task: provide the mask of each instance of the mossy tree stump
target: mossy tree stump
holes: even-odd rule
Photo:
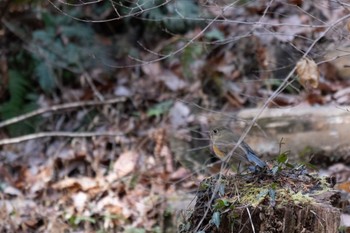
[[[333,183],[330,178],[321,178],[314,174],[310,174],[303,168],[296,169],[295,168],[274,172],[272,170],[256,173],[250,173],[226,176],[222,175],[217,175],[207,178],[201,182],[195,206],[189,217],[180,226],[179,231],[183,233],[192,232],[200,232],[223,233],[240,232],[244,233],[257,232],[263,232],[306,233],[310,232],[325,233],[337,233],[340,222],[340,210],[334,206],[338,205],[340,198],[340,194],[336,191],[332,189]]]

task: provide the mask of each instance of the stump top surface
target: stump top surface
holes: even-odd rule
[[[201,183],[198,191],[196,204],[189,220],[191,226],[190,231],[180,231],[183,232],[193,232],[193,230],[206,229],[211,229],[203,232],[233,232],[230,230],[234,226],[238,229],[246,229],[241,232],[251,232],[253,226],[259,229],[276,229],[271,232],[301,232],[302,229],[306,228],[319,230],[313,232],[334,232],[329,230],[330,228],[335,229],[337,224],[339,224],[340,214],[339,210],[332,206],[336,205],[340,198],[340,193],[332,189],[334,184],[332,179],[325,177],[319,177],[316,173],[312,174],[307,171],[303,166],[298,168],[286,168],[275,173],[271,170],[253,173],[248,173],[232,175],[217,175],[206,178]],[[318,219],[311,215],[315,213],[325,217],[328,221],[330,216],[335,218],[330,220],[333,225],[322,223],[320,228],[316,223]],[[313,222],[306,223],[304,219],[313,219]],[[266,218],[268,218],[270,222],[266,222]]]

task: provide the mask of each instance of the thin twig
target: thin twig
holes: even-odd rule
[[[121,16],[116,7],[113,1],[114,0],[110,0],[110,2],[114,10],[118,17],[119,19]]]
[[[10,125],[38,115],[49,112],[53,112],[61,110],[65,110],[65,109],[82,107],[100,105],[112,104],[125,101],[125,97],[118,97],[120,98],[116,98],[104,101],[82,101],[65,104],[59,105],[54,105],[49,107],[41,108],[25,114],[0,122],[0,128],[3,127]]]
[[[252,219],[250,212],[248,207],[246,207],[246,208],[250,221],[253,233],[255,233],[255,229]]]
[[[80,70],[82,70],[83,71],[82,76],[85,79],[92,90],[94,94],[100,101],[104,101],[105,100],[103,96],[98,90],[94,83],[93,84],[92,78],[88,72],[86,70],[80,61],[78,63]]]
[[[93,84],[92,78],[89,74],[89,73],[84,70],[84,73],[82,75],[83,79],[84,77],[90,87],[93,91],[94,95],[100,100],[98,101],[104,101],[104,97],[103,96],[98,90],[94,83]]]
[[[59,2],[64,5],[76,7],[84,6],[89,5],[95,4],[100,2],[103,0],[99,0],[87,2],[82,2],[78,4],[71,3],[60,0],[56,0]]]
[[[42,138],[47,137],[69,137],[73,138],[80,137],[88,137],[109,136],[120,136],[124,135],[122,133],[110,132],[69,132],[55,131],[53,132],[43,132],[31,134],[26,135],[7,139],[0,140],[0,146],[9,144],[13,144],[22,142],[30,140]]]
[[[124,18],[131,17],[138,15],[142,13],[150,11],[166,5],[167,4],[173,0],[167,0],[157,5],[144,9],[139,5],[138,4],[138,9],[139,7],[140,11],[132,12],[132,11],[137,8],[131,8],[130,13],[120,16],[108,19],[95,20],[91,20],[79,18],[72,15],[60,9],[61,8],[57,5],[55,5],[54,0],[48,0],[48,1],[57,11],[70,18],[81,22],[92,23],[103,23],[120,20]],[[117,3],[115,0],[114,3]]]

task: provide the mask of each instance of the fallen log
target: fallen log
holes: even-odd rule
[[[290,151],[290,153],[295,159],[300,160],[309,161],[310,156],[314,156],[321,155],[336,162],[337,161],[350,162],[350,143],[348,138],[350,130],[350,119],[349,108],[333,106],[315,107],[307,107],[303,106],[283,109],[266,109],[257,120],[256,125],[249,134],[246,140],[258,153],[273,155],[277,155],[282,151]],[[249,109],[240,111],[237,115],[237,119],[242,119],[248,123],[257,115],[259,109]],[[246,124],[235,124],[235,128],[243,130]]]

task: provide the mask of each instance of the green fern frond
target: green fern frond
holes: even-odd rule
[[[44,63],[46,62],[41,62],[36,66],[35,71],[35,72],[38,78],[39,83],[42,89],[47,93],[51,91],[55,88],[55,75],[52,66],[49,64]]]
[[[12,118],[33,110],[37,107],[34,101],[28,101],[27,97],[30,92],[31,88],[30,83],[26,78],[26,77],[17,71],[11,70],[9,72],[9,88],[10,100],[0,105],[0,115],[1,119],[7,119]],[[11,136],[16,136],[25,134],[33,132],[38,118],[32,118],[25,121],[10,125],[7,128]]]
[[[15,104],[21,105],[23,102],[24,96],[26,95],[28,87],[29,87],[29,81],[24,78],[18,71],[10,70],[9,73],[9,85],[10,101],[14,103]]]

